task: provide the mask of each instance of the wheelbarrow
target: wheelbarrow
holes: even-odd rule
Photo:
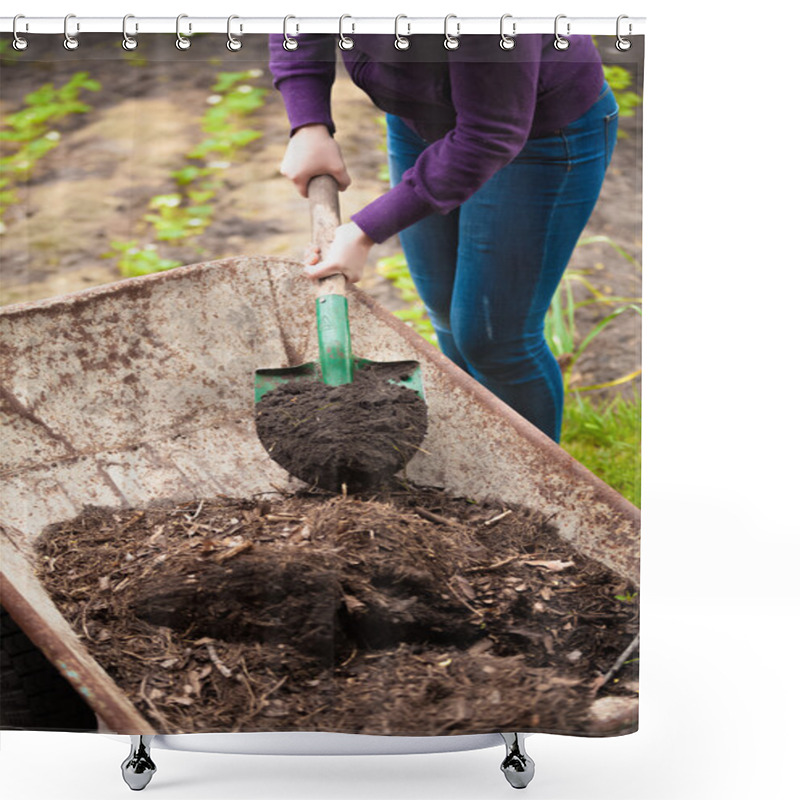
[[[513,786],[525,786],[534,768],[524,749],[525,732],[427,737],[367,736],[331,733],[289,733],[172,734],[156,730],[91,656],[33,573],[33,542],[46,526],[77,516],[83,506],[140,507],[164,501],[182,502],[214,495],[248,496],[275,488],[291,492],[303,485],[270,459],[254,431],[252,374],[262,364],[291,367],[313,359],[316,343],[311,286],[296,262],[280,258],[243,257],[198,264],[45,300],[0,308],[0,408],[4,429],[0,492],[0,602],[37,648],[86,701],[106,734],[131,736],[131,751],[122,771],[132,788],[142,788],[154,770],[149,747],[237,752],[304,753],[448,751],[507,744],[502,769]],[[429,427],[424,446],[407,465],[407,478],[419,485],[442,487],[458,496],[501,501],[558,515],[559,534],[584,554],[638,585],[639,511],[363,292],[349,287],[351,331],[365,357],[378,361],[412,360],[420,363],[429,409]],[[598,715],[597,735],[630,731],[630,720]]]

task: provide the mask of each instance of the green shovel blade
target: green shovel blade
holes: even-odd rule
[[[319,362],[308,362],[295,367],[263,369],[256,370],[254,378],[255,398],[257,404],[265,394],[285,383],[300,381],[322,381],[322,372]],[[421,369],[417,361],[377,362],[355,356],[353,360],[354,372],[369,366],[384,369],[394,377],[387,377],[387,381],[411,389],[423,400],[425,399]]]
[[[319,362],[310,362],[294,367],[275,369],[258,369],[255,374],[255,399],[257,404],[267,393],[284,383],[299,381],[320,381],[328,385],[337,386],[352,382],[355,371],[369,366],[386,373],[386,380],[414,391],[424,401],[424,396],[421,370],[418,361],[378,362],[363,358],[354,358],[352,354],[347,298],[341,295],[332,294],[317,297],[316,308],[319,351]]]

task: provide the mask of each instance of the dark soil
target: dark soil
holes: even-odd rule
[[[609,694],[635,697],[637,660],[633,658],[601,689],[598,680],[627,648],[638,630],[638,606],[631,586],[603,566],[580,555],[537,512],[453,498],[439,491],[402,485],[373,497],[298,495],[246,499],[215,498],[183,505],[125,511],[88,508],[76,519],[49,528],[37,541],[40,577],[57,606],[104,669],[160,733],[319,730],[369,734],[432,735],[510,730],[593,733],[588,709],[596,698]]]
[[[289,472],[314,486],[337,492],[346,486],[346,491],[360,491],[378,488],[405,466],[421,444],[427,431],[427,405],[415,392],[390,380],[401,380],[403,375],[390,365],[374,364],[355,371],[353,383],[328,387],[320,378],[287,382],[266,393],[256,406],[256,426],[260,440],[272,458]]]

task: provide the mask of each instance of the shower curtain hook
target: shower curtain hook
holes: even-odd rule
[[[241,49],[242,45],[241,39],[233,35],[231,27],[233,19],[239,19],[238,15],[232,15],[228,17],[227,26],[227,32],[228,40],[226,45],[230,52],[235,52]],[[241,33],[244,27],[240,24],[239,28]]]
[[[123,38],[121,45],[126,51],[132,51],[138,46],[138,42],[134,36],[130,36],[127,32],[127,23],[128,19],[135,19],[135,16],[131,14],[126,14],[123,18],[122,28]],[[138,21],[134,25],[135,30],[138,34]]]
[[[460,43],[459,39],[460,31],[460,23],[455,14],[449,14],[445,16],[444,25],[444,47],[448,50],[454,50],[458,48]],[[448,24],[450,19],[456,19],[456,32],[454,36],[448,32]]]
[[[288,24],[289,20],[296,20],[296,17],[292,15],[287,15],[284,19],[283,29],[284,39],[283,46],[286,51],[293,51],[297,49],[298,45],[297,39],[293,38],[288,35]],[[299,27],[295,24],[296,34],[299,30]]]
[[[565,39],[559,34],[558,27],[560,19],[567,19],[567,16],[563,14],[558,14],[555,19],[554,30],[555,39],[554,44],[556,50],[563,51],[569,48],[569,41]],[[566,28],[566,32],[567,36],[570,35],[570,23],[568,20]]]
[[[624,52],[630,49],[632,45],[631,41],[621,36],[621,20],[630,18],[626,15],[620,15],[617,19],[616,31],[617,39],[615,46],[619,51]],[[628,22],[628,35],[632,35],[632,26],[630,22]]]
[[[407,50],[410,46],[410,42],[408,38],[411,34],[411,30],[410,23],[407,23],[407,32],[406,36],[401,36],[399,33],[399,21],[402,19],[408,19],[406,15],[398,15],[395,19],[395,40],[394,45],[397,50]]]
[[[341,50],[349,50],[353,48],[354,42],[352,38],[344,35],[343,30],[343,24],[345,19],[352,19],[351,15],[345,14],[340,17],[339,24],[339,46]],[[355,23],[351,23],[351,34],[355,29]]]
[[[68,23],[71,18],[76,18],[76,14],[67,14],[64,19],[64,40],[63,44],[64,48],[71,51],[76,49],[79,44],[78,39],[70,34],[68,30]],[[79,23],[76,23],[76,32],[79,32],[80,28]]]
[[[188,18],[188,14],[178,14],[176,21],[176,48],[180,50],[185,50],[189,48],[191,44],[191,40],[181,33],[180,27],[181,19]],[[191,35],[192,26],[190,21],[189,26],[189,32]]]
[[[516,36],[516,23],[513,19],[513,15],[509,14],[503,14],[500,20],[500,47],[505,50],[512,50],[515,46],[515,41],[514,37]],[[512,19],[511,31],[510,35],[506,34],[504,30],[505,22],[508,19]]]
[[[24,15],[19,14],[14,16],[12,25],[13,39],[12,45],[15,50],[22,51],[28,47],[28,41],[24,38],[20,36],[17,30],[17,23],[19,19],[25,19]],[[25,23],[25,30],[28,31],[28,23]]]

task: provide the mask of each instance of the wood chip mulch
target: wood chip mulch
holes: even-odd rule
[[[454,498],[439,490],[405,485],[378,495],[271,494],[248,499],[218,497],[188,504],[125,510],[86,508],[78,518],[51,527],[37,540],[38,574],[53,600],[100,665],[159,733],[319,730],[361,734],[438,735],[517,730],[596,735],[589,707],[596,699],[611,695],[635,697],[639,661],[635,651],[601,688],[600,683],[638,634],[638,597],[635,588],[602,565],[581,555],[557,535],[556,522],[527,509]]]

